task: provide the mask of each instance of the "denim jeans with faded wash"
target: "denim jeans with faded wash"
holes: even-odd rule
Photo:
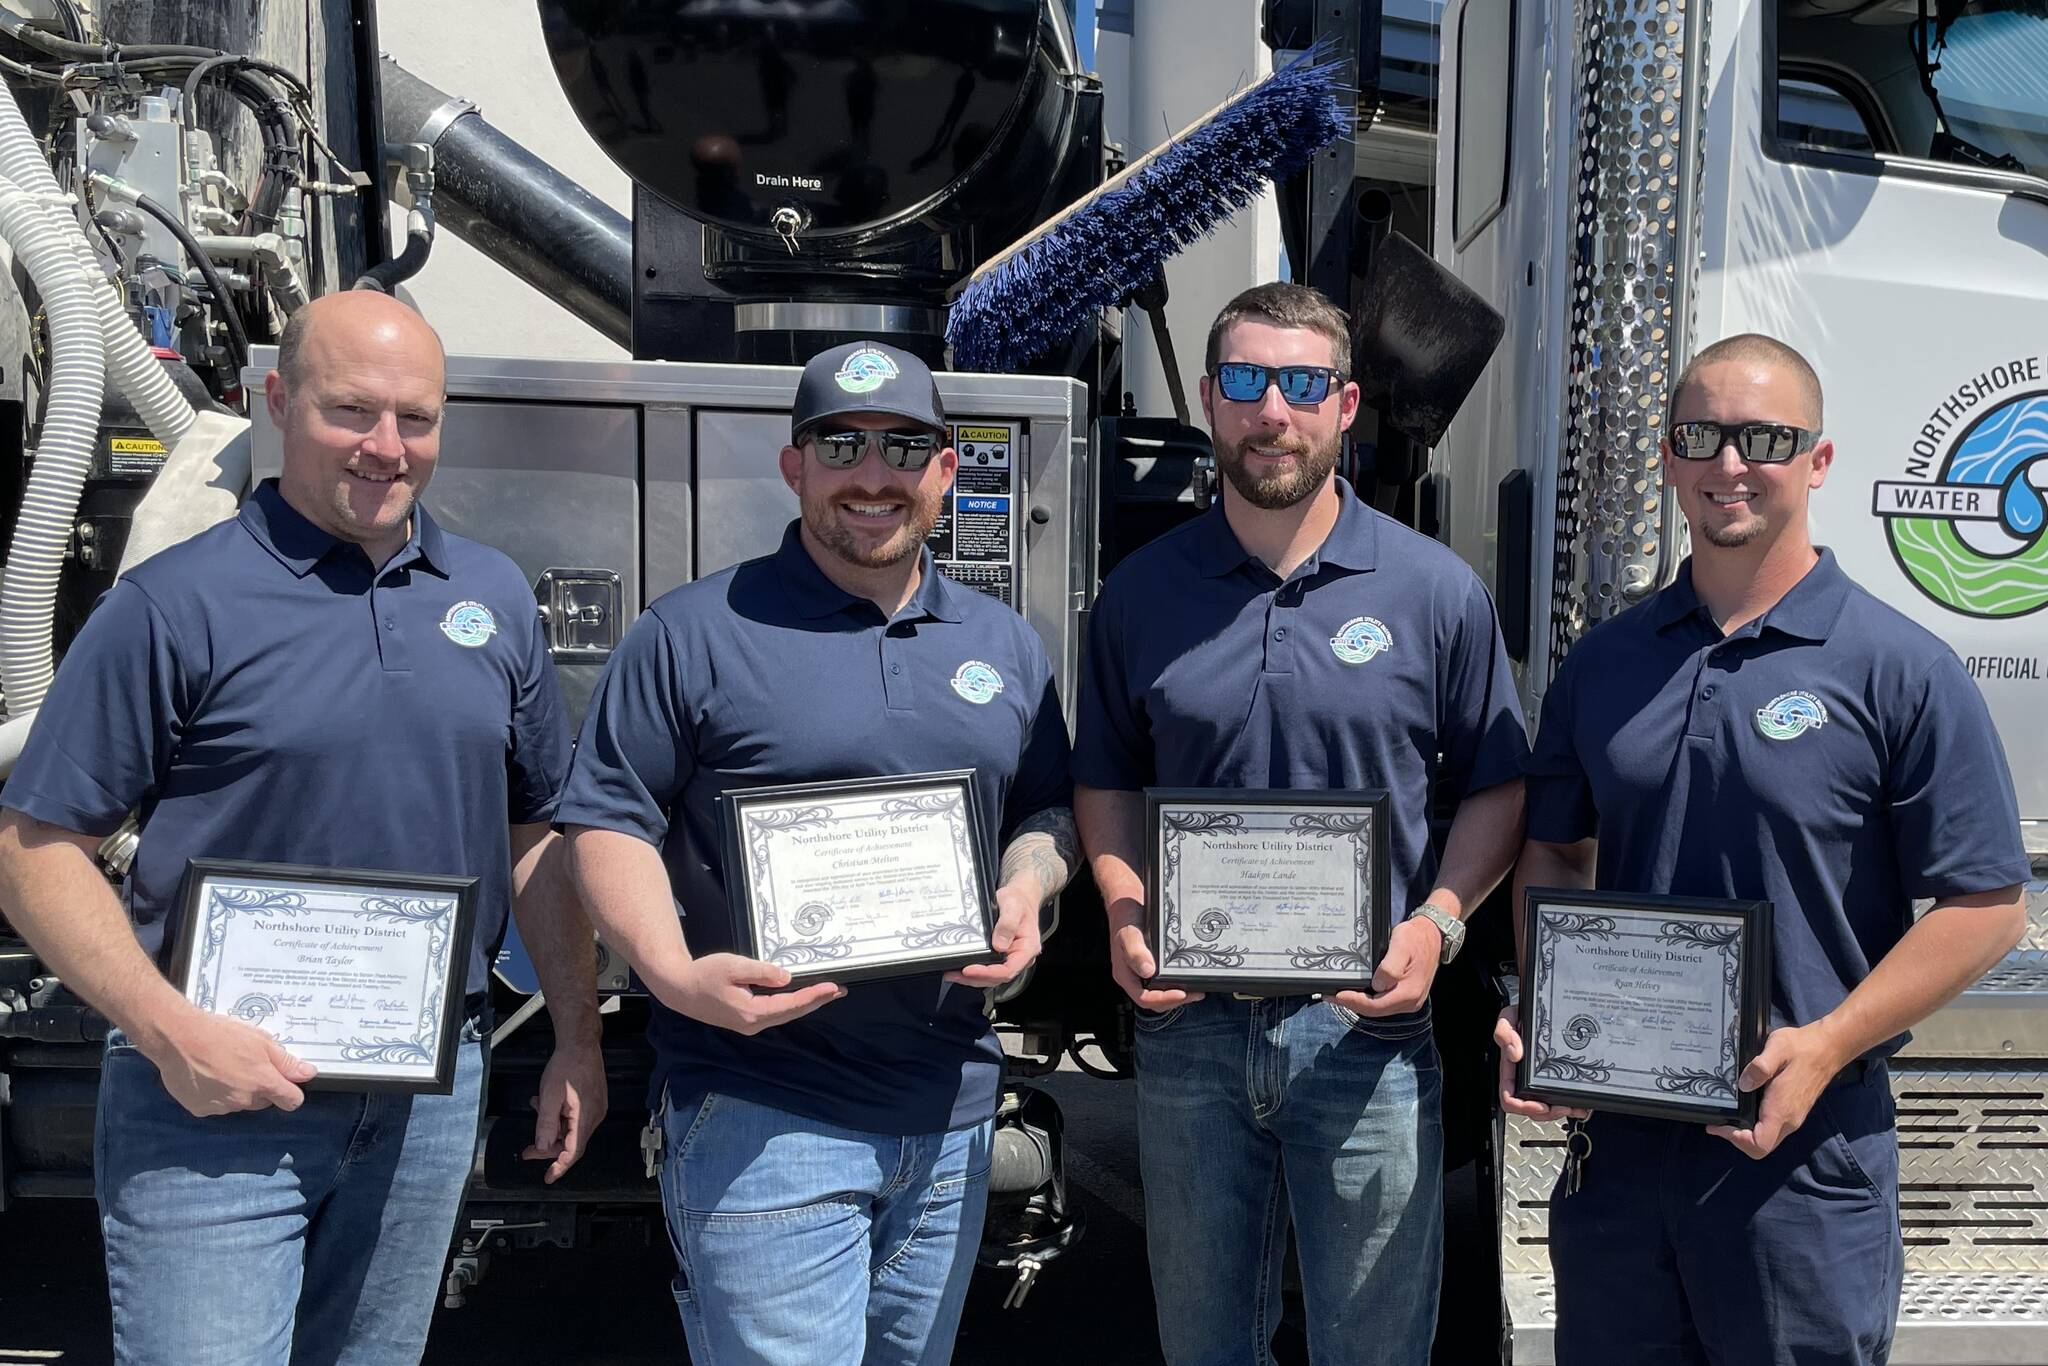
[[[1390,1018],[1362,1018],[1332,1002],[1305,996],[1246,999],[1215,994],[1163,1013],[1139,1012],[1136,1049],[1141,1156],[1148,1248],[1162,1346],[1168,1366],[1270,1366],[1290,1225],[1297,1244],[1312,1366],[1425,1366],[1434,1335],[1442,1261],[1441,1081],[1429,1010]]]
[[[97,1109],[95,1173],[112,1307],[115,1361],[129,1366],[418,1366],[476,1151],[485,1053],[473,1021],[463,1031],[451,1096],[381,1092],[307,1091],[304,1106],[195,1118],[166,1091],[155,1066],[117,1032],[107,1042]]]
[[[665,1106],[664,1207],[680,1270],[674,1288],[693,1366],[944,1366],[950,1359],[984,1220],[991,1152],[991,1122],[935,1133],[896,1137],[837,1127],[717,1092]]]

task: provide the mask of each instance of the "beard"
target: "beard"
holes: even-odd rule
[[[1246,438],[1229,450],[1218,454],[1218,464],[1231,485],[1246,502],[1265,511],[1289,508],[1317,493],[1335,469],[1341,444],[1341,433],[1315,445],[1297,436],[1266,440]],[[1248,467],[1247,447],[1254,445],[1276,447],[1296,454],[1296,461],[1263,475],[1254,475]]]
[[[906,519],[890,537],[877,544],[840,520],[836,512],[837,505],[848,502],[877,504],[902,502],[905,494],[868,495],[856,490],[847,490],[828,498],[816,495],[807,485],[800,493],[801,515],[805,526],[818,543],[849,564],[864,569],[884,569],[918,553],[935,526],[943,507],[944,490],[912,490],[907,494]]]
[[[1730,524],[1716,524],[1703,517],[1699,519],[1696,535],[1717,547],[1733,549],[1748,545],[1767,535],[1772,528],[1768,517],[1752,511],[1744,520]]]

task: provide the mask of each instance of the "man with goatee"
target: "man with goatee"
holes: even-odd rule
[[[1278,283],[1245,291],[1222,311],[1211,329],[1200,396],[1225,480],[1219,505],[1132,555],[1108,578],[1091,619],[1074,762],[1079,832],[1109,913],[1112,975],[1139,1008],[1136,1053],[1149,1256],[1164,1354],[1171,1366],[1268,1363],[1290,1224],[1295,1226],[1312,1362],[1420,1366],[1430,1356],[1441,1264],[1440,1079],[1428,999],[1434,972],[1460,948],[1466,915],[1506,872],[1521,842],[1523,726],[1490,598],[1470,570],[1444,547],[1364,505],[1334,472],[1342,440],[1359,407],[1345,315],[1315,290]],[[1150,989],[1156,959],[1142,932],[1145,787],[1389,791],[1392,881],[1396,926],[1367,991],[1255,997]],[[1431,846],[1428,817],[1432,789],[1458,803],[1441,861]]]
[[[1042,644],[1016,611],[938,575],[925,545],[958,467],[934,379],[919,359],[889,346],[862,341],[824,352],[805,366],[779,467],[801,506],[776,552],[669,592],[642,614],[610,662],[586,718],[562,807],[575,879],[606,941],[623,952],[653,996],[654,1100],[663,1117],[662,1197],[680,1268],[675,1288],[692,1360],[779,1366],[855,1361],[875,1365],[947,1362],[980,1237],[1002,1060],[980,989],[1011,980],[1039,953],[1039,908],[1064,885],[1075,862],[1065,728]],[[721,865],[720,794],[739,787],[973,769],[985,849],[1003,849],[994,941],[1001,963],[843,987],[826,981],[787,991],[787,971],[740,955]]]

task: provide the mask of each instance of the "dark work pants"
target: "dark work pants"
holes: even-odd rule
[[[1592,1146],[1577,1194],[1552,1194],[1550,1247],[1557,1295],[1556,1361],[1571,1366],[1883,1366],[1890,1351],[1902,1280],[1897,1144],[1886,1068],[1874,1064],[1823,1091],[1804,1125],[1763,1160],[1754,1160],[1699,1126],[1598,1112],[1587,1124]]]

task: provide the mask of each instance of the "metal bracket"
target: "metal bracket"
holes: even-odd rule
[[[618,643],[623,619],[622,583],[619,573],[606,569],[548,568],[536,579],[535,594],[551,657],[556,663],[588,663],[605,661]]]

